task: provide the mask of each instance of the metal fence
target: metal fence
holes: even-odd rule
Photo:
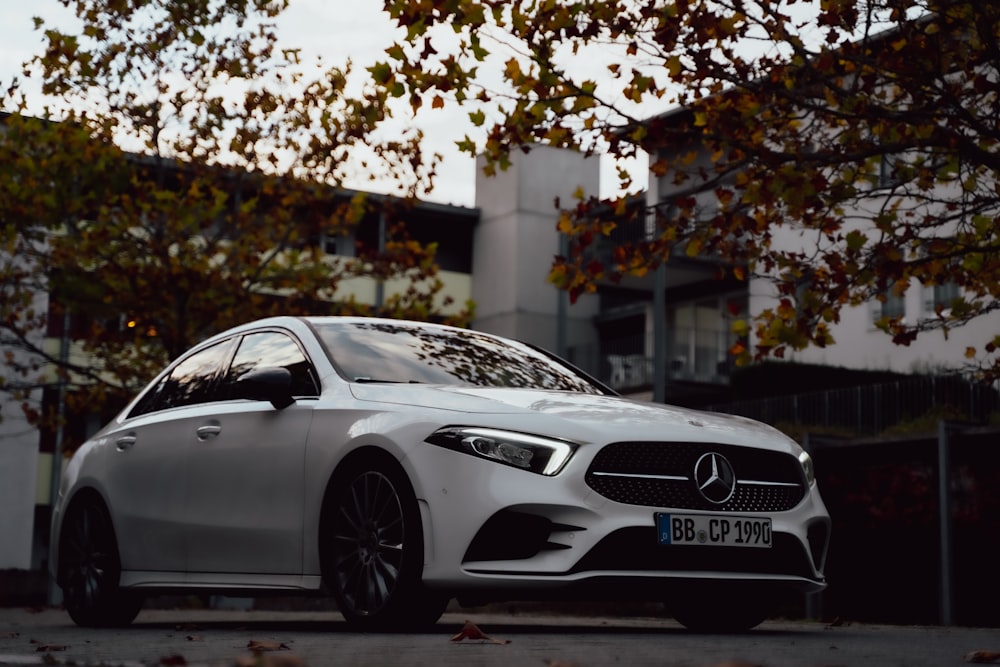
[[[745,416],[771,424],[790,424],[813,428],[820,427],[844,431],[856,435],[875,435],[900,424],[930,416],[987,424],[992,414],[1000,410],[1000,393],[996,384],[985,384],[957,376],[919,376],[891,382],[800,394],[739,401],[705,406],[708,410]]]

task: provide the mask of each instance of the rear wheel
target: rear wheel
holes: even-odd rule
[[[95,500],[86,500],[72,506],[67,514],[61,538],[60,578],[66,610],[76,624],[85,627],[108,627],[129,625],[136,617],[142,606],[142,598],[119,588],[121,568],[116,539],[110,517],[103,505]]]
[[[321,539],[324,577],[335,595],[342,614],[351,625],[365,630],[400,630],[432,625],[443,612],[448,600],[445,596],[426,590],[421,581],[423,562],[423,538],[421,521],[414,493],[404,473],[396,465],[377,459],[367,458],[354,464],[337,476],[324,515]]]

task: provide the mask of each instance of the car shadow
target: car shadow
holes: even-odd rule
[[[272,620],[262,618],[213,620],[201,618],[189,622],[145,620],[141,617],[131,626],[137,628],[193,633],[246,633],[274,635],[278,633],[378,635],[386,634],[401,635],[447,635],[453,638],[461,633],[467,622],[472,623],[488,638],[508,639],[513,636],[569,634],[635,635],[666,634],[711,636],[711,633],[693,633],[667,618],[619,618],[607,619],[595,618],[577,619],[562,617],[527,617],[505,620],[491,618],[480,620],[473,614],[465,621],[441,620],[435,625],[417,630],[378,632],[360,632],[339,618],[328,619]],[[766,621],[762,626],[743,633],[725,633],[726,635],[743,634],[761,637],[799,636],[821,631],[824,626],[818,625],[782,623],[772,626]],[[474,642],[483,639],[468,638]]]

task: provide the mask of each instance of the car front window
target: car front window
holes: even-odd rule
[[[264,368],[285,368],[290,372],[292,380],[292,396],[315,396],[319,394],[312,367],[299,347],[292,338],[282,333],[274,331],[264,331],[250,334],[243,338],[235,355],[226,379],[227,389],[232,396],[232,388],[240,377],[254,370]]]
[[[501,340],[478,332],[381,321],[317,322],[318,334],[341,373],[351,381],[445,384],[561,390],[590,393],[603,393],[600,387],[554,358],[518,342]]]

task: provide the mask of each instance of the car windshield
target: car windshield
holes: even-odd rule
[[[360,382],[420,383],[546,389],[600,394],[604,391],[585,377],[544,353],[517,342],[500,340],[477,332],[381,321],[314,322],[319,337],[342,374],[350,380]]]

